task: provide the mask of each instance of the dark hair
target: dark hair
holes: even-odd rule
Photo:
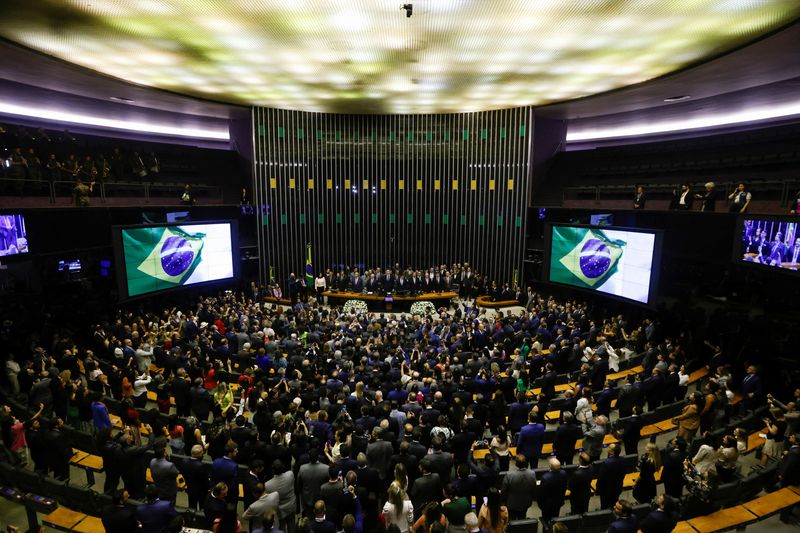
[[[491,527],[495,528],[499,522],[500,516],[501,498],[500,493],[497,488],[491,487],[487,493],[487,502],[486,504],[489,511]]]

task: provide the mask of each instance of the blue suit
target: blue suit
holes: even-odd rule
[[[532,468],[536,468],[542,449],[545,430],[544,425],[539,423],[530,423],[521,428],[517,442],[517,452],[524,454]]]
[[[168,533],[170,530],[169,526],[172,520],[177,514],[173,503],[169,501],[163,501],[158,499],[153,502],[140,505],[137,509],[137,518],[142,525],[142,531],[148,533]]]

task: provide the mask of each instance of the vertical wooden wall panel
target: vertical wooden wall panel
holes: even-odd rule
[[[292,273],[304,273],[305,245],[311,243],[314,270],[360,266],[385,268],[397,263],[423,269],[438,264],[468,262],[497,283],[512,282],[514,270],[522,266],[533,114],[530,107],[494,111],[441,115],[342,115],[253,108],[254,168],[253,195],[261,211],[257,232],[263,283],[272,269],[281,283]]]

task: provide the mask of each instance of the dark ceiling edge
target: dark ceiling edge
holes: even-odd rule
[[[0,36],[0,44],[19,50],[25,53],[32,54],[46,61],[51,61],[63,68],[75,71],[80,75],[100,78],[109,82],[149,92],[166,95],[171,97],[213,106],[220,106],[219,114],[207,115],[216,118],[230,118],[229,114],[225,114],[224,111],[237,110],[250,110],[252,106],[245,104],[220,101],[185,94],[157,87],[140,84],[126,80],[77,64],[37,50]],[[101,98],[95,95],[72,93],[46,87],[38,87],[56,92],[102,101],[114,101],[109,98]],[[135,107],[145,107],[132,102],[116,102]]]
[[[554,102],[534,107],[538,111],[548,112],[568,104],[575,104],[588,103],[595,99],[612,96],[649,85],[664,81],[685,74],[690,71],[707,65],[725,57],[729,56],[773,37],[793,27],[800,26],[800,16],[794,20],[784,25],[721,53],[695,61],[677,70],[637,83],[582,97]],[[562,116],[558,117],[554,116],[551,118],[561,118],[568,119],[573,117]]]

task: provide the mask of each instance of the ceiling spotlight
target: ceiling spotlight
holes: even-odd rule
[[[664,99],[664,102],[677,102],[687,100],[691,98],[691,96],[689,95],[677,95],[679,96],[674,96],[668,97]]]
[[[410,4],[402,4],[401,9],[406,11],[406,17],[409,18],[412,16],[413,12],[413,4],[408,3]]]

